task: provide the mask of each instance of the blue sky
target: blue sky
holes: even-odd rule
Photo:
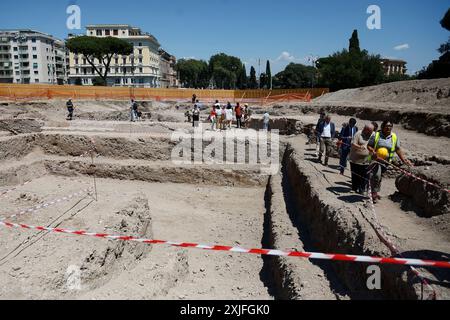
[[[383,56],[407,60],[409,72],[414,73],[439,56],[436,48],[448,39],[450,33],[441,27],[439,22],[450,5],[450,0],[316,0],[312,1],[292,0],[175,0],[168,1],[154,0],[139,1],[135,0],[79,0],[75,1],[63,0],[21,0],[19,6],[17,1],[4,0],[2,4],[2,17],[0,21],[0,28],[32,28],[64,39],[70,31],[66,27],[66,7],[71,4],[80,5],[82,15],[82,25],[102,23],[117,23],[134,25],[156,36],[163,48],[179,58],[188,57],[207,60],[213,54],[221,52],[240,57],[248,66],[254,65],[258,72],[257,62],[260,57],[262,73],[265,68],[265,60],[272,60],[272,74],[281,71],[289,62],[304,63],[307,55],[326,56],[347,46],[353,29],[358,29],[361,47]],[[382,30],[369,30],[366,26],[366,21],[369,16],[366,12],[369,5],[378,5],[381,9]],[[394,50],[399,45],[403,50]]]

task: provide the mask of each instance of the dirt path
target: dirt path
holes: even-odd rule
[[[450,219],[448,215],[431,218],[421,218],[414,211],[405,211],[399,203],[393,201],[392,197],[396,191],[393,179],[384,179],[381,192],[382,200],[375,206],[378,219],[387,232],[388,236],[397,243],[406,256],[415,258],[445,260],[449,259],[450,240],[447,227]],[[339,175],[339,159],[330,158],[328,168],[318,163],[314,158],[314,146],[306,146],[306,138],[300,136],[289,140],[295,148],[304,158],[305,165],[313,167],[325,177],[328,186],[324,186],[323,190],[316,190],[319,197],[336,199],[332,201],[347,207],[351,206],[356,213],[358,207],[368,212],[367,198],[351,192],[350,173],[347,169],[346,176]],[[432,281],[443,293],[444,298],[450,298],[450,292],[448,288],[450,284],[450,273],[446,270],[430,270],[435,277]]]

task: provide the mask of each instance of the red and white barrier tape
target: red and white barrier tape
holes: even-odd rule
[[[46,203],[37,205],[33,207],[26,209],[22,210],[19,212],[4,218],[0,220],[9,219],[15,218],[15,217],[29,213],[32,213],[58,204],[72,199],[75,197],[82,195],[87,194],[93,189],[89,188],[88,188],[58,199],[56,199]]]
[[[132,236],[113,235],[102,233],[94,233],[81,230],[73,230],[58,228],[54,228],[39,226],[33,226],[22,224],[18,224],[4,221],[0,221],[0,225],[11,228],[26,229],[84,236],[94,237],[113,240],[128,241],[150,244],[155,244],[186,248],[193,248],[214,251],[222,251],[262,255],[298,257],[302,258],[352,262],[381,264],[412,265],[427,267],[450,268],[450,261],[437,261],[402,258],[390,258],[363,256],[356,255],[334,254],[330,254],[307,252],[285,251],[270,249],[247,249],[239,247],[224,246],[218,245],[209,245],[193,243],[173,242],[170,241],[136,238]]]
[[[383,231],[382,226],[378,219],[375,208],[372,192],[371,181],[368,184],[368,191],[369,203],[371,207],[373,215],[376,225],[372,225],[375,231],[381,242],[383,242],[390,250],[392,255],[397,255],[403,257],[401,252]],[[416,277],[418,277],[423,285],[424,285],[432,292],[429,297],[430,300],[436,300],[437,294],[435,290],[428,282],[420,273],[417,269],[410,265],[409,267]]]
[[[388,165],[390,165],[395,169],[401,172],[406,175],[411,177],[415,179],[423,182],[427,184],[435,187],[445,192],[450,193],[450,190],[431,182],[426,180],[422,178],[417,176],[410,172],[386,161],[381,159],[382,161]]]
[[[0,193],[0,197],[4,196],[16,190],[20,187],[24,186],[30,183],[32,181],[30,180],[27,181],[19,185],[7,190],[5,190]]]

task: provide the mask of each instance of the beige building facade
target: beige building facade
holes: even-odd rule
[[[388,59],[382,59],[382,63],[386,77],[394,74],[401,75],[405,75],[407,70],[406,66],[406,62],[402,60]]]
[[[160,45],[157,39],[151,34],[143,32],[138,28],[127,25],[110,24],[106,25],[88,25],[86,28],[86,35],[97,37],[116,37],[127,41],[133,45],[134,51],[132,55],[126,56],[117,55],[113,57],[108,75],[107,81],[109,86],[128,86],[154,88],[159,88],[161,79],[160,62],[159,49]],[[93,80],[99,76],[82,55],[77,55],[71,52],[69,55],[70,67],[69,82],[72,84],[93,85]],[[101,64],[97,61],[95,62],[100,70]]]
[[[161,88],[179,88],[180,84],[178,78],[178,74],[175,69],[175,65],[177,61],[175,56],[171,55],[163,49],[159,49],[160,60],[160,64],[161,78],[160,82],[161,84]]]

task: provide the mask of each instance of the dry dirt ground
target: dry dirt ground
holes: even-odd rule
[[[13,222],[165,240],[259,248],[390,256],[390,252],[377,236],[372,226],[373,216],[367,199],[350,192],[348,170],[345,177],[338,174],[338,159],[331,159],[329,168],[317,163],[314,154],[315,145],[306,145],[306,129],[316,123],[319,111],[324,105],[353,99],[353,108],[366,108],[354,104],[380,102],[382,110],[399,108],[419,113],[429,107],[431,113],[448,115],[448,93],[444,90],[447,79],[435,82],[402,84],[410,89],[389,87],[392,97],[384,99],[375,88],[336,93],[308,105],[254,106],[253,128],[260,128],[262,114],[266,109],[271,113],[272,125],[289,125],[281,139],[280,172],[271,176],[262,174],[258,165],[229,166],[207,165],[180,167],[171,162],[171,152],[174,146],[171,136],[176,130],[192,131],[192,125],[185,122],[184,114],[189,103],[140,102],[145,120],[135,123],[128,122],[128,102],[100,101],[75,101],[75,121],[67,122],[64,101],[0,103],[0,218]],[[450,299],[450,275],[448,271],[429,268],[419,270],[432,286],[422,296],[420,281],[412,276],[408,268],[382,266],[382,290],[371,291],[366,288],[366,265],[315,261],[282,257],[272,257],[128,243],[110,240],[0,227],[0,299],[342,299],[421,299],[434,290],[439,299]],[[396,174],[391,174],[383,180],[382,199],[376,207],[376,214],[385,232],[407,257],[449,261],[450,257],[450,215],[447,211],[431,217],[424,216],[415,199],[399,192],[395,185]],[[450,185],[450,138],[437,134],[446,132],[445,122],[429,121],[434,130],[409,130],[402,121],[394,127],[409,158],[445,189]],[[9,217],[15,213],[76,193],[73,197],[42,209]],[[350,117],[335,105],[330,110],[337,128]],[[359,127],[369,120],[381,120],[376,108],[373,114],[357,113]],[[96,153],[93,159],[88,155],[94,138]],[[414,90],[414,107],[408,97]],[[208,111],[202,111],[202,119],[206,120]],[[408,114],[408,119],[421,116]]]

